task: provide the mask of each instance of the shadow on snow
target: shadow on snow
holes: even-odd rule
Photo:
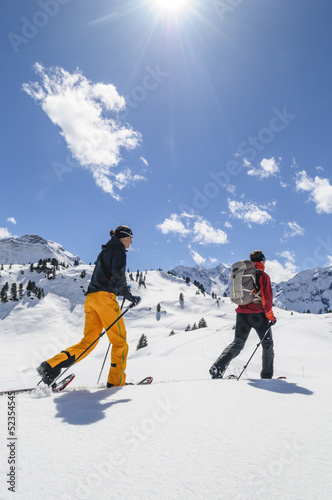
[[[123,399],[116,401],[103,402],[103,401],[116,393],[121,387],[109,389],[99,390],[95,392],[91,392],[87,389],[67,392],[58,397],[55,402],[57,409],[56,418],[61,418],[63,421],[72,425],[88,425],[93,424],[105,418],[105,413],[107,409],[117,404],[126,403],[130,402],[132,399]]]
[[[295,383],[291,383],[284,380],[268,379],[259,380],[253,379],[249,379],[248,385],[256,388],[278,393],[283,394],[291,394],[314,395],[313,391],[312,391],[304,387],[299,386]]]

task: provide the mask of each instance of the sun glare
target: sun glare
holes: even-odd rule
[[[190,2],[190,0],[154,0],[155,7],[162,10],[172,12],[178,12],[188,6]]]

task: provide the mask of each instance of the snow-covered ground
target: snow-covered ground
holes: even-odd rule
[[[332,495],[331,468],[332,464],[331,393],[332,315],[300,314],[274,308],[278,321],[273,330],[275,342],[275,376],[286,375],[288,380],[259,380],[261,347],[240,380],[210,380],[208,368],[233,337],[235,318],[234,306],[225,297],[218,302],[207,295],[196,294],[197,288],[178,278],[156,271],[149,271],[146,277],[147,289],[131,282],[134,294],[139,293],[143,300],[137,308],[129,310],[125,317],[130,347],[127,370],[127,381],[137,381],[148,375],[155,377],[152,385],[106,389],[107,366],[98,388],[97,381],[108,343],[105,335],[94,351],[73,369],[77,376],[64,392],[54,395],[45,390],[15,396],[16,440],[8,439],[8,396],[0,397],[1,438],[0,443],[0,499],[136,499],[170,499],[293,500],[330,499]],[[39,381],[34,368],[42,361],[80,340],[84,322],[82,290],[91,271],[88,265],[86,278],[81,279],[82,265],[59,272],[55,280],[44,281],[45,298],[41,300],[25,297],[18,303],[0,304],[0,390],[33,386]],[[258,337],[252,332],[244,350],[230,365],[228,373],[239,373],[257,345]],[[15,493],[9,491],[8,474],[11,442],[15,458]],[[136,352],[137,342],[143,333],[147,336],[149,346]],[[187,325],[197,324],[203,317],[208,327],[185,332]],[[19,279],[28,279],[14,265],[10,271]],[[180,293],[184,294],[184,304],[179,301]],[[159,302],[161,306],[160,314],[156,309]]]

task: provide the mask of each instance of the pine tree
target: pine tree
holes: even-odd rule
[[[138,284],[140,288],[142,285],[145,289],[146,288],[145,279],[143,276],[143,273],[140,273],[139,282]]]
[[[201,318],[199,321],[198,328],[203,328],[207,327],[207,324],[204,318]]]
[[[11,288],[11,300],[14,301],[18,301],[17,292],[17,287],[16,283],[12,283]]]
[[[171,331],[169,336],[171,336],[175,335],[175,333],[173,329],[172,331]]]
[[[185,331],[191,331],[191,327],[189,323],[185,329]]]
[[[160,312],[161,310],[161,306],[159,302],[157,305],[157,312]]]
[[[7,290],[5,286],[3,286],[0,293],[0,298],[2,303],[4,303],[8,302]]]
[[[30,281],[29,279],[27,287],[28,292],[29,291],[34,291],[36,287],[36,283],[34,281]]]
[[[148,344],[147,338],[145,334],[142,334],[138,342],[136,350],[138,350],[147,346]]]
[[[194,324],[191,330],[192,330],[192,331],[197,329],[197,326],[195,322]]]
[[[22,299],[24,291],[23,293],[23,285],[21,282],[19,285],[19,289],[18,296],[19,294],[19,299]]]
[[[180,293],[179,297],[179,301],[182,302],[184,302],[184,298],[183,293]]]

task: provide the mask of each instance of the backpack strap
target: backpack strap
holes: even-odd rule
[[[256,268],[256,276],[254,282],[254,287],[257,293],[261,292],[260,291],[260,278],[262,274],[262,271]]]

